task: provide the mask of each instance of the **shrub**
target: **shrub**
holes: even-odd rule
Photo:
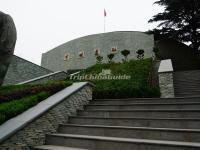
[[[35,105],[41,101],[42,100],[46,99],[50,94],[47,92],[41,92],[37,94],[35,94],[35,95],[22,98],[22,99],[10,101],[10,102],[0,104],[0,124],[1,124],[7,120],[23,112],[29,108]]]
[[[93,97],[96,98],[119,98],[140,97],[159,97],[160,95],[159,88],[157,87],[149,87],[148,83],[149,73],[151,69],[152,65],[152,63],[151,59],[144,59],[142,60],[130,60],[129,62],[119,63],[101,64],[97,64],[93,66],[88,68],[80,73],[83,74],[98,74],[102,72],[102,69],[110,69],[112,75],[130,75],[132,79],[126,80],[92,80],[89,82],[91,82],[95,85],[93,91]]]
[[[101,64],[103,60],[103,56],[98,55],[96,58],[97,62],[97,64]]]
[[[107,56],[109,60],[109,63],[111,63],[113,58],[114,58],[115,55],[112,53],[108,54]]]
[[[125,49],[126,50],[121,51],[121,53],[124,57],[124,61],[127,61],[127,58],[130,53],[130,51]]]
[[[45,84],[27,85],[22,85],[8,86],[1,88],[0,93],[0,104],[4,102],[6,102],[10,101],[14,99],[18,99],[22,98],[26,96],[33,95],[42,91],[47,92],[51,93],[49,94],[53,94],[72,84],[72,82],[60,81],[46,83]]]
[[[136,54],[137,52],[137,58],[139,59],[143,59],[144,57],[144,50],[142,49],[138,49],[140,50],[137,50]]]

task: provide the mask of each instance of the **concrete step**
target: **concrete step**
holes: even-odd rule
[[[125,126],[140,127],[144,127],[163,128],[171,128],[190,129],[200,129],[200,119],[198,118],[151,118],[133,117],[112,117],[107,118],[103,117],[70,117],[68,123],[72,124],[89,125],[98,125],[117,126]]]
[[[110,104],[108,105],[117,104],[129,104],[136,103],[140,104],[145,103],[168,103],[185,102],[200,102],[200,96],[196,97],[192,97],[194,98],[189,97],[185,98],[179,98],[175,97],[177,98],[160,99],[98,99],[91,101],[91,104]]]
[[[174,74],[174,78],[178,80],[182,80],[186,79],[187,80],[192,80],[190,81],[195,80],[200,80],[200,74]]]
[[[188,142],[165,141],[158,140],[154,140],[126,138],[107,137],[97,136],[79,135],[71,134],[55,134],[51,135],[47,135],[46,144],[50,144],[63,146],[76,147],[97,150],[162,150],[199,150],[200,148],[200,143]]]
[[[186,84],[191,85],[189,84],[194,85],[199,85],[200,84],[200,80],[195,80],[187,79],[189,80],[185,79],[174,79],[175,83],[181,85]]]
[[[182,81],[179,83],[185,83],[183,82],[190,83],[199,83],[200,82],[200,78],[193,78],[189,77],[187,78],[180,77],[176,78],[175,76],[174,81]]]
[[[159,128],[139,127],[134,127],[118,126],[88,125],[68,124],[63,124],[59,126],[59,130],[57,131],[60,133],[67,134],[71,134],[90,135],[97,136],[116,137],[132,138],[145,139],[164,140],[179,141],[196,142],[200,142],[200,130],[196,129],[181,129],[163,128]]]
[[[174,78],[174,82],[176,82],[181,85],[182,84],[190,84],[199,85],[200,81],[200,79],[190,79],[192,78],[188,79],[182,79],[184,78],[179,79],[181,78],[178,79]]]
[[[31,150],[90,150],[88,149],[77,148],[69,147],[61,146],[49,145],[44,145],[40,146],[36,146],[31,148]]]
[[[184,89],[187,90],[187,89],[190,90],[194,90],[199,91],[199,89],[200,85],[187,85],[189,84],[185,85],[176,85],[176,82],[174,85],[175,90],[176,89],[180,89],[180,88],[184,90]]]
[[[174,76],[175,75],[179,76],[177,75],[181,76],[181,75],[185,76],[192,75],[190,74],[197,76],[195,75],[200,75],[200,70],[190,70],[186,71],[178,71],[174,72]]]
[[[146,102],[148,103],[137,103],[121,104],[94,104],[92,103],[86,106],[85,105],[85,110],[90,110],[107,109],[120,109],[124,110],[129,109],[200,109],[200,102],[186,102],[166,103],[150,103]]]
[[[199,87],[200,86],[200,82],[196,83],[198,82],[188,83],[184,81],[180,82],[175,80],[174,85],[175,87],[179,86],[177,87],[183,87],[181,88],[188,87],[188,88]]]
[[[195,90],[200,90],[195,88],[200,87],[200,85],[187,85],[189,84],[185,85],[174,84],[174,88],[179,88],[186,89]]]
[[[186,94],[175,94],[176,97],[183,97],[184,96],[185,97],[190,96],[192,95]],[[199,94],[193,94],[193,96],[199,96]]]
[[[199,82],[200,80],[200,76],[199,78],[200,74],[197,78],[197,76],[195,77],[188,76],[190,77],[188,77],[184,76],[186,77],[182,76],[176,76],[175,75],[174,80],[179,81],[193,82]]]
[[[194,92],[190,93],[182,92],[184,93],[180,92],[176,92],[175,95],[175,96],[184,97],[196,96],[200,96],[200,93],[196,93]]]
[[[178,90],[180,91],[175,90],[176,94],[190,95],[192,96],[195,95],[200,95],[200,92],[194,91],[188,91],[190,90],[186,91],[184,91]]]
[[[185,71],[175,72],[174,75],[174,82],[175,96],[177,97],[194,96],[199,96],[200,94],[200,70],[192,70],[190,71]]]
[[[184,89],[178,88],[173,89],[177,92],[188,93],[199,93],[200,95],[200,88],[199,90],[200,87],[195,89],[191,89],[187,88],[189,89],[185,88]]]
[[[200,118],[200,109],[196,110],[182,110],[176,109],[172,110],[166,109],[167,110],[161,109],[151,109],[153,110],[145,109],[124,109],[97,109],[95,110],[79,111],[78,114],[78,116],[95,117],[107,117],[105,118],[114,117],[137,117],[150,118],[154,117],[155,118]]]
[[[196,97],[190,97],[182,98],[184,97],[176,98],[136,98],[120,99],[96,99],[92,101],[91,100],[91,104],[112,104],[110,105],[115,104],[124,104],[139,103],[137,104],[146,103],[168,103],[185,102],[200,102],[200,96]]]
[[[186,91],[178,91],[178,92],[175,90],[176,93],[174,94],[180,94],[193,96],[194,95],[200,95],[200,92],[190,91],[184,92]]]
[[[176,90],[184,91],[184,89],[187,93],[188,89],[191,93],[191,91],[195,91],[200,92],[200,85],[198,86],[189,87],[188,85],[178,85],[180,86],[175,85],[174,88]]]

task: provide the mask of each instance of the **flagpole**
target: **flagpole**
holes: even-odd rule
[[[104,11],[104,34],[106,30],[106,18],[107,14],[105,8]]]
[[[104,15],[104,34],[105,32],[105,26],[106,18],[105,20],[106,17]]]

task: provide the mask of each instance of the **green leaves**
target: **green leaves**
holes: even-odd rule
[[[113,58],[114,58],[115,55],[112,53],[108,54],[107,56],[109,60],[109,63],[111,63]]]
[[[2,89],[0,89],[0,104],[4,102],[6,102],[10,101],[14,99],[20,99],[26,96],[28,96],[33,95],[39,92],[44,91],[49,92],[51,94],[55,93],[60,90],[72,84],[72,82],[60,81],[53,81],[55,82],[50,82],[42,84],[26,85],[14,85],[10,86],[2,87]]]
[[[91,82],[95,85],[93,91],[93,97],[96,98],[119,98],[140,97],[159,97],[160,95],[159,89],[157,87],[153,88],[148,87],[148,83],[147,83],[149,72],[152,66],[151,59],[144,59],[142,60],[132,60],[122,63],[97,64],[93,66],[86,69],[82,74],[99,74],[102,70],[103,69],[110,69],[112,75],[130,75],[132,79],[126,80],[93,80],[89,81]]]
[[[1,124],[7,120],[23,112],[29,108],[35,105],[40,102],[40,101],[45,99],[49,96],[51,95],[47,92],[40,92],[40,93],[30,96],[22,98],[22,99],[10,101],[10,102],[0,104],[0,124]]]
[[[51,95],[61,90],[66,87],[71,85],[73,83],[70,81],[56,81],[52,82],[49,82],[44,84],[24,85],[15,85],[3,87],[1,87],[0,92],[0,124],[1,124],[7,120],[23,112],[29,108],[35,105],[41,101],[45,99]]]
[[[158,13],[159,14],[153,16],[149,21],[149,23],[155,22],[159,22],[161,23],[157,26],[162,28],[160,28],[152,31],[159,40],[163,38],[172,38],[181,42],[192,42],[191,46],[196,52],[200,46],[200,14],[200,1],[198,0],[159,0],[154,3],[164,7],[164,12]]]
[[[123,60],[127,61],[127,57],[130,53],[130,50],[123,49],[125,50],[121,51],[121,53],[124,57],[125,59]]]

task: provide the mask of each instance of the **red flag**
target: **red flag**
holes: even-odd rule
[[[104,17],[108,16],[107,15],[105,8],[104,11]]]

